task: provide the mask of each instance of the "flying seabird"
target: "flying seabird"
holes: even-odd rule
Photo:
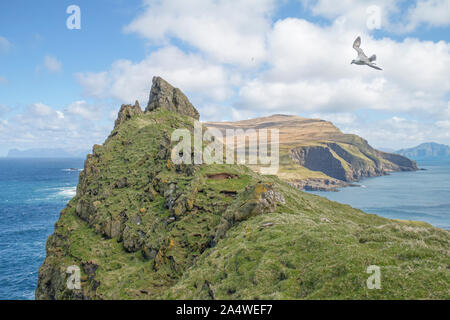
[[[380,67],[376,66],[376,65],[373,61],[377,60],[376,59],[376,55],[375,54],[368,58],[360,47],[361,43],[361,38],[358,36],[354,42],[353,44],[353,48],[358,52],[358,56],[357,59],[352,60],[351,64],[364,65],[368,65],[368,66],[378,70],[382,70]]]

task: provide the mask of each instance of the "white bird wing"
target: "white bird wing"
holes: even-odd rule
[[[378,70],[383,70],[383,69],[372,63],[366,63],[367,66],[368,64],[368,66]]]
[[[364,52],[363,51],[360,47],[361,43],[361,39],[359,35],[354,42],[353,44],[353,48],[358,52],[358,58],[359,56],[360,60],[364,60],[368,59]]]

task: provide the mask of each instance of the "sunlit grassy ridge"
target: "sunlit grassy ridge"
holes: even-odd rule
[[[170,160],[170,151],[174,144],[170,142],[171,132],[177,128],[193,129],[193,119],[161,109],[143,114],[135,114],[115,128],[103,146],[96,146],[86,161],[75,196],[63,211],[47,244],[47,256],[39,272],[39,281],[36,295],[37,299],[155,299],[176,298],[199,299],[341,299],[376,299],[403,298],[416,299],[449,299],[449,232],[421,223],[388,220],[297,190],[275,176],[261,176],[243,165],[174,165]],[[81,290],[71,290],[66,287],[66,268],[72,265],[79,266],[82,274]],[[369,290],[366,286],[368,265],[381,266],[381,290]]]

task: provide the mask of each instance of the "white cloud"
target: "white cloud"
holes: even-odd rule
[[[102,118],[103,114],[103,108],[96,106],[88,104],[86,101],[82,100],[78,101],[76,101],[70,104],[65,111],[67,114],[76,115],[88,120],[99,120]],[[64,118],[64,115],[62,115],[62,118]]]
[[[9,41],[9,40],[4,37],[0,36],[0,53],[6,53],[11,49],[12,45]]]
[[[340,125],[344,126],[353,125],[358,121],[358,117],[354,114],[350,113],[315,113],[310,115],[311,118],[313,118],[325,120],[329,121],[336,125]]]
[[[28,110],[30,113],[30,114],[38,116],[47,116],[51,115],[54,111],[52,108],[42,103],[36,103],[29,106]]]
[[[450,4],[448,0],[428,0],[406,1],[379,0],[375,1],[371,0],[347,0],[343,1],[325,0],[301,0],[305,7],[310,9],[314,15],[321,16],[331,20],[339,20],[345,27],[360,29],[367,29],[367,22],[374,13],[370,8],[375,6],[379,8],[381,28],[394,33],[406,33],[414,31],[422,24],[429,27],[447,26],[450,25]]]
[[[447,126],[449,121],[444,122],[440,121],[436,122],[423,122],[415,120],[410,120],[396,116],[393,117],[373,122],[366,122],[362,119],[360,119],[352,125],[346,127],[343,131],[356,134],[365,138],[371,145],[379,147],[390,148],[397,150],[406,147],[412,147],[422,143],[435,141],[446,144],[450,144],[450,133]]]
[[[450,129],[450,121],[448,120],[444,120],[446,121],[437,121],[436,123],[437,127],[445,129]]]
[[[271,21],[269,16],[274,10],[275,0],[218,0],[214,1],[208,0],[176,1],[178,0],[155,1],[147,0],[145,12],[132,21],[124,30],[128,32],[134,32],[157,44],[167,44],[171,37],[179,39],[191,46],[197,48],[210,57],[222,63],[230,63],[242,66],[252,67],[265,59],[265,35],[270,29]]]
[[[107,135],[111,129],[110,126],[99,125],[97,121],[93,118],[87,119],[71,112],[63,112],[41,102],[30,105],[20,112],[7,120],[0,120],[0,140],[5,141],[4,145],[11,147],[31,148],[36,147],[68,148],[68,146],[83,149],[88,149],[95,143],[101,143]],[[83,103],[79,101],[70,105],[72,111],[81,111],[73,107],[78,105],[84,108],[87,106]]]
[[[9,82],[7,78],[5,77],[0,76],[0,84],[8,84],[8,82]]]
[[[386,39],[376,40],[366,34],[362,34],[362,46],[368,55],[376,52],[380,65],[385,69],[380,72],[364,66],[349,65],[356,54],[351,45],[355,37],[355,32],[340,29],[336,24],[325,27],[313,24],[304,20],[292,18],[278,21],[268,36],[268,68],[246,84],[241,87],[239,106],[243,108],[295,113],[312,112],[348,112],[360,109],[371,109],[392,112],[423,112],[440,116],[447,105],[446,96],[450,89],[448,78],[450,71],[450,44],[443,41],[436,43],[408,38],[401,42]]]
[[[417,1],[416,5],[409,10],[408,15],[408,23],[404,29],[406,31],[410,31],[414,30],[421,24],[426,24],[430,26],[435,27],[450,26],[450,1],[446,0],[421,0]]]
[[[76,75],[85,92],[97,97],[106,96],[112,97],[124,103],[130,103],[137,99],[143,104],[147,102],[153,76],[161,76],[175,86],[180,88],[189,93],[200,93],[204,97],[208,97],[218,101],[226,99],[232,94],[229,75],[226,69],[221,65],[212,63],[195,54],[187,54],[175,47],[171,46],[157,50],[138,63],[134,63],[128,60],[117,60],[108,71],[96,74],[90,73],[80,73]]]
[[[104,97],[110,84],[110,80],[109,80],[107,72],[93,73],[88,72],[84,73],[76,73],[75,76],[78,81],[84,89],[84,95],[100,98]]]
[[[55,73],[60,72],[62,69],[62,64],[56,57],[47,55],[44,59],[44,65],[46,69],[50,72]]]

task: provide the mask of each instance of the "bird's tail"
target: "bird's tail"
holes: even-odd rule
[[[376,60],[376,56],[374,53],[369,59],[370,62],[372,62]]]

